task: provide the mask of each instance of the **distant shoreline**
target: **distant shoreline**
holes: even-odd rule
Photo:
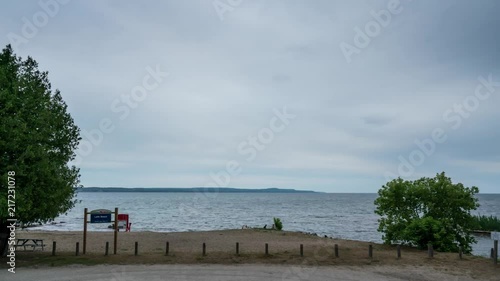
[[[195,187],[191,188],[135,188],[113,187],[85,187],[74,189],[78,192],[160,192],[183,193],[200,193],[198,192],[207,193],[317,193],[319,194],[324,192],[319,192],[307,190],[283,189],[276,188],[256,189],[225,188],[216,188],[212,187],[208,188]]]
[[[177,193],[279,193],[316,194],[366,194],[377,195],[377,192],[326,192],[307,190],[286,189],[276,188],[255,189],[235,188],[219,188],[213,187],[205,188],[201,187],[183,188],[143,187],[128,188],[126,187],[85,187],[81,188],[74,188],[78,192],[154,192]],[[479,193],[479,195],[500,195],[500,193]]]

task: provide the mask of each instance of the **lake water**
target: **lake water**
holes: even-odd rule
[[[139,193],[107,192],[83,192],[77,194],[77,199],[82,201],[65,215],[56,218],[55,223],[34,227],[40,230],[81,231],[83,227],[84,207],[89,210],[119,208],[119,213],[129,213],[133,231],[147,231],[170,232],[229,229],[240,228],[244,225],[261,227],[273,225],[273,217],[278,217],[283,221],[284,230],[310,232],[345,239],[382,243],[381,234],[377,230],[379,217],[374,213],[376,194],[325,194],[315,193],[309,194],[289,193],[283,194],[275,193],[171,193],[143,192]],[[476,212],[484,215],[500,216],[500,194],[479,194],[478,198],[481,206]],[[474,247],[474,253],[480,255],[488,255],[493,243],[489,237],[478,237],[478,243]],[[108,224],[89,224],[87,228],[91,231],[109,231]]]

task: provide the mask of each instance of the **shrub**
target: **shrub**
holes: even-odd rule
[[[281,231],[283,227],[283,225],[280,219],[281,218],[273,218],[275,227],[276,227],[276,229]]]
[[[406,227],[404,236],[415,246],[420,249],[425,249],[429,243],[434,245],[433,247],[442,251],[452,251],[454,250],[453,246],[455,238],[452,232],[448,231],[444,223],[431,217],[424,217],[426,218],[415,219]]]

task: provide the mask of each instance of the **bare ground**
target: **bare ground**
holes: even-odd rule
[[[250,229],[246,230],[232,230],[197,232],[168,233],[150,232],[118,232],[118,240],[117,255],[113,255],[113,232],[89,232],[87,238],[87,248],[86,255],[82,256],[83,232],[55,232],[17,231],[17,238],[32,238],[43,239],[47,246],[43,252],[17,252],[17,266],[51,266],[73,264],[84,264],[88,265],[103,264],[264,264],[308,266],[353,266],[361,268],[376,268],[385,267],[417,270],[423,274],[428,270],[438,271],[450,276],[484,280],[500,280],[500,265],[494,266],[492,261],[484,258],[466,255],[461,260],[456,253],[436,253],[433,259],[428,258],[426,251],[403,247],[401,260],[397,258],[396,246],[373,244],[373,258],[368,258],[368,242],[323,238],[296,232],[287,232]],[[398,271],[387,271],[388,279],[398,277]],[[52,241],[56,241],[56,257],[51,256]],[[75,257],[75,247],[77,241],[80,245],[80,256]],[[104,256],[106,240],[109,244],[110,256]],[[334,244],[339,246],[339,259],[334,256]],[[134,243],[138,241],[138,256],[134,256]],[[235,243],[239,241],[240,255],[236,255]],[[202,243],[206,243],[206,256],[202,256]],[[169,244],[169,256],[164,255],[167,240]],[[265,255],[265,243],[269,244],[269,255]],[[300,256],[300,243],[304,248],[304,257]],[[411,275],[418,280],[418,274]]]

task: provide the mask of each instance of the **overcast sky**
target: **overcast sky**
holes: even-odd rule
[[[61,90],[69,111],[82,131],[83,140],[75,162],[81,169],[81,183],[86,186],[164,187],[222,186],[252,188],[292,188],[331,192],[375,192],[391,177],[414,179],[444,171],[455,181],[478,186],[483,193],[498,193],[500,189],[500,28],[500,1],[411,1],[407,0],[311,1],[280,0],[94,1],[41,0],[37,1],[9,1],[2,4],[0,32],[2,46],[11,43],[18,55],[35,57],[41,70],[48,70],[53,87]]]

